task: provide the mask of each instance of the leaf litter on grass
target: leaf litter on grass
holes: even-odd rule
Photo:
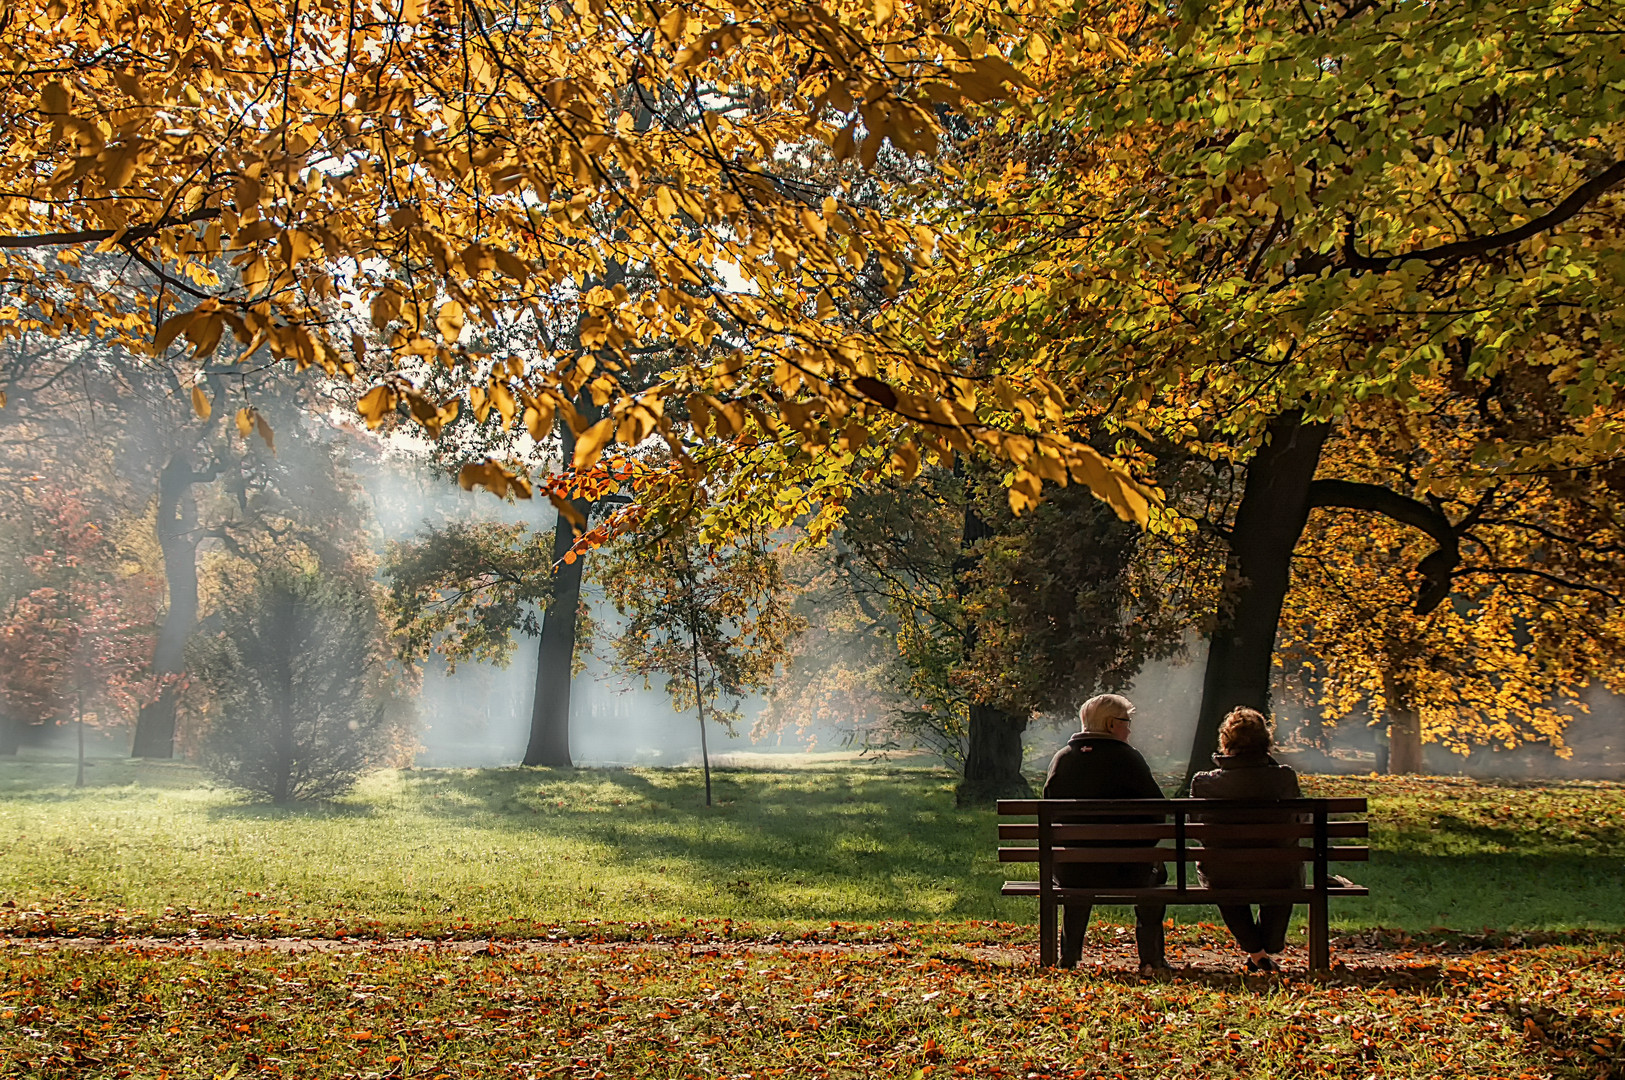
[[[353,947],[342,953],[120,946],[87,951],[15,945],[0,952],[0,1075],[34,1078],[257,1075],[325,1078],[608,1077],[1010,1077],[1016,1080],[1151,1075],[1162,1077],[1619,1077],[1621,1016],[1625,1014],[1625,963],[1616,949],[1556,947],[1401,963],[1326,978],[1251,979],[1212,973],[1153,981],[1125,973],[1072,973],[983,961],[945,949],[856,950],[822,947],[676,952],[634,945],[552,950]]]

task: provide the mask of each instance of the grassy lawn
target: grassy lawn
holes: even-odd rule
[[[88,931],[227,927],[256,933],[384,932],[537,935],[556,926],[733,921],[735,934],[804,933],[839,921],[861,938],[864,926],[904,923],[938,925],[953,939],[1030,935],[1034,905],[1000,898],[993,813],[953,807],[951,775],[931,769],[852,765],[724,770],[715,775],[718,806],[703,807],[698,770],[420,770],[376,775],[347,800],[312,808],[278,809],[212,787],[186,765],[98,762],[89,788],[74,790],[71,764],[0,763],[0,905],[0,929]],[[1333,903],[1333,923],[1347,932],[1373,926],[1406,931],[1619,931],[1625,927],[1625,785],[1574,784],[1528,789],[1454,780],[1308,778],[1311,794],[1362,794],[1372,799],[1374,861],[1345,871],[1373,888],[1370,900]],[[1173,909],[1169,915],[1188,922],[1214,920],[1210,909]]]
[[[624,1077],[982,1077],[1022,1079],[1095,1077],[1590,1078],[1620,1076],[1619,1039],[1625,1004],[1625,963],[1616,949],[1555,947],[1397,966],[1364,978],[1263,980],[1214,975],[1163,982],[1011,966],[958,954],[953,946],[878,954],[845,950],[673,953],[644,946],[474,955],[441,947],[296,955],[177,949],[42,950],[14,945],[0,951],[0,1076],[27,1078],[264,1076],[325,1078]]]

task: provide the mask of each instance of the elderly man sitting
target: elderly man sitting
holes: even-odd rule
[[[1163,795],[1141,754],[1128,744],[1135,707],[1122,695],[1103,694],[1084,702],[1079,711],[1081,730],[1052,758],[1043,792],[1045,799],[1161,799]],[[1166,870],[1160,863],[1060,863],[1055,868],[1055,881],[1061,888],[1144,888],[1167,881]],[[1142,974],[1166,970],[1163,923],[1165,905],[1145,904],[1136,907],[1136,941]],[[1065,900],[1060,959],[1061,967],[1072,968],[1080,959],[1092,905]],[[1108,818],[1091,818],[1091,822],[1160,823],[1162,815],[1125,815]]]

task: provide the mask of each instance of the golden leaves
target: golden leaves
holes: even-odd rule
[[[212,354],[220,343],[226,324],[224,315],[219,311],[217,302],[211,300],[206,302],[198,308],[172,316],[160,325],[154,335],[150,350],[153,355],[162,355],[175,340],[183,334],[194,344],[194,356],[201,358]]]
[[[514,470],[500,463],[488,460],[482,462],[465,464],[459,472],[458,481],[462,490],[472,490],[475,486],[483,487],[502,498],[512,497],[529,500],[532,496],[532,487],[529,480]]]
[[[253,432],[257,431],[260,437],[270,451],[275,454],[274,434],[269,424],[259,410],[252,407],[243,407],[238,410],[235,416],[235,423],[239,436],[246,441]]]
[[[200,384],[195,383],[191,390],[191,403],[194,411],[200,419],[206,422],[210,419],[212,412],[211,403]]]
[[[826,175],[792,190],[778,183],[781,147],[807,145],[813,172],[829,167],[817,145],[872,162],[886,139],[907,153],[934,150],[939,105],[990,101],[1019,84],[1019,74],[969,29],[930,22],[902,0],[858,0],[833,8],[741,0],[714,10],[590,1],[556,6],[556,18],[493,24],[472,35],[455,19],[429,33],[405,31],[430,5],[385,5],[380,33],[399,31],[386,51],[318,33],[351,17],[341,0],[312,0],[296,7],[258,4],[256,28],[197,21],[181,39],[171,23],[122,21],[92,4],[70,35],[24,16],[16,54],[52,71],[64,47],[102,56],[92,36],[148,58],[138,70],[116,59],[86,63],[68,76],[13,90],[12,114],[54,126],[0,163],[0,185],[23,194],[2,226],[14,234],[84,228],[102,244],[171,266],[193,311],[134,277],[119,284],[142,302],[105,314],[95,290],[11,257],[25,298],[75,290],[60,326],[150,338],[156,356],[184,338],[194,359],[216,355],[228,331],[247,348],[336,375],[371,379],[355,408],[371,430],[402,410],[430,437],[445,431],[465,397],[476,418],[547,441],[560,411],[578,437],[571,461],[590,470],[609,446],[665,436],[688,484],[704,477],[665,413],[666,399],[687,400],[700,437],[886,457],[909,476],[932,454],[973,446],[1004,421],[963,397],[951,377],[961,343],[919,331],[899,301],[870,321],[854,279],[876,268],[888,296],[955,249],[916,222],[851,197]],[[738,103],[682,120],[628,113],[614,88],[688,83],[738,88]],[[492,372],[460,346],[521,327],[545,319],[566,343],[530,363]],[[656,392],[627,374],[656,352],[670,358],[670,380]],[[275,41],[324,40],[291,81]],[[156,227],[152,207],[176,207],[197,219]],[[569,403],[588,393],[600,418],[588,425]],[[236,274],[213,274],[223,256]]]
[[[400,399],[394,387],[387,385],[378,385],[373,388],[357,402],[357,411],[365,420],[369,429],[376,429],[381,425],[386,417],[394,413]]]
[[[900,478],[906,482],[913,479],[917,475],[920,463],[919,450],[911,443],[904,442],[895,448],[890,459],[890,465]]]
[[[550,398],[527,398],[523,418],[526,428],[532,439],[538,443],[545,441],[552,432],[555,409]]]
[[[47,117],[54,118],[65,116],[70,111],[71,92],[68,86],[60,80],[52,80],[43,86],[40,93],[41,112]]]
[[[465,314],[462,304],[455,300],[448,300],[440,308],[435,317],[435,327],[449,345],[456,345],[465,326]]]
[[[680,40],[687,22],[687,15],[682,5],[678,4],[660,18],[658,25],[661,34],[669,41],[674,43]]]
[[[596,463],[613,436],[615,427],[614,417],[605,417],[578,434],[573,453],[572,462],[574,469],[581,470],[589,468]]]
[[[262,414],[256,411],[254,419],[256,431],[266,445],[268,449],[275,453],[275,444],[272,429]]]

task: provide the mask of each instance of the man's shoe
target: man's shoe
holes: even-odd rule
[[[1278,973],[1279,969],[1270,957],[1266,955],[1258,960],[1248,959],[1245,968],[1247,973]]]

